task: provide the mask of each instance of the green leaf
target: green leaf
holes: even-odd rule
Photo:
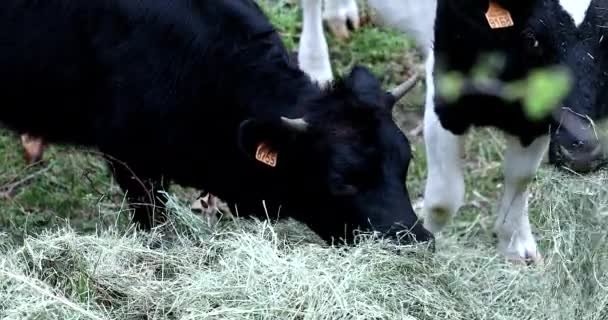
[[[441,75],[438,80],[438,85],[437,90],[440,97],[446,101],[451,103],[455,101],[459,98],[462,93],[463,87],[465,82],[464,75],[459,72],[448,72],[448,73]]]
[[[539,120],[549,115],[570,92],[572,84],[572,79],[570,74],[567,69],[559,67],[555,67],[545,69],[535,70],[531,72],[528,78],[528,84],[524,99],[524,111],[531,120]]]

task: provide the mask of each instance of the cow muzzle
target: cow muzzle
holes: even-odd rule
[[[588,138],[580,139],[578,134],[576,137],[567,131],[558,129],[552,132],[551,141],[549,152],[549,159],[551,163],[557,166],[571,170],[578,173],[587,173],[595,171],[606,163],[606,159],[604,149],[600,140],[594,133],[592,127],[581,129],[581,131],[587,131],[583,134]]]

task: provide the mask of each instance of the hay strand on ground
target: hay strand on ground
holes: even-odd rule
[[[3,318],[26,319],[264,319],[606,319],[608,299],[607,187],[603,185],[607,174],[585,178],[568,176],[551,170],[542,170],[531,200],[531,215],[538,228],[537,232],[545,257],[545,265],[534,267],[512,265],[496,255],[488,223],[483,219],[466,233],[455,227],[439,237],[436,253],[432,254],[424,247],[398,247],[385,242],[362,239],[360,245],[349,249],[325,246],[301,225],[291,221],[273,225],[264,221],[224,221],[215,229],[207,228],[202,218],[191,213],[174,199],[170,202],[172,217],[170,224],[149,234],[114,228],[91,235],[81,235],[66,227],[28,238],[23,244],[12,244],[8,237],[3,237],[0,270],[0,314]]]

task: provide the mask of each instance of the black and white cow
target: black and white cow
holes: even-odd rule
[[[0,5],[0,94],[3,106],[0,110],[0,123],[13,130],[53,144],[69,144],[98,149],[112,166],[115,178],[135,208],[134,221],[148,229],[156,221],[149,214],[157,192],[172,182],[209,191],[237,207],[239,214],[272,215],[291,216],[306,223],[324,239],[353,239],[353,229],[374,230],[395,238],[409,230],[418,241],[428,241],[433,236],[419,224],[410,203],[405,183],[410,156],[409,142],[392,121],[390,110],[401,92],[386,93],[369,70],[359,67],[323,92],[290,60],[279,36],[257,5],[251,0],[206,1],[202,0],[88,0],[51,0],[39,1],[5,0]]]
[[[461,160],[464,134],[470,126],[493,126],[503,129],[509,136],[505,164],[505,189],[496,224],[500,251],[509,258],[536,261],[540,258],[527,216],[528,183],[532,180],[551,137],[550,161],[580,172],[595,170],[603,161],[602,148],[586,118],[599,119],[607,114],[608,50],[605,38],[608,22],[608,0],[570,0],[496,1],[510,12],[514,25],[507,28],[491,29],[485,16],[490,4],[490,0],[368,0],[369,4],[378,14],[383,24],[413,35],[427,57],[427,103],[425,109],[425,138],[428,168],[428,176],[425,194],[425,227],[437,233],[458,210],[464,199],[464,184]],[[517,80],[535,68],[557,64],[569,67],[574,77],[574,87],[553,117],[534,122],[525,117],[519,103],[507,103],[494,96],[469,95],[454,103],[448,103],[435,96],[435,75],[457,70],[466,74],[485,53],[497,53],[505,55],[507,64],[501,80]],[[326,46],[322,32],[321,14],[305,14],[313,11],[304,7],[304,23],[316,27],[303,30],[302,38],[307,40],[305,49],[313,51]],[[316,62],[317,68],[306,68],[310,63],[303,64],[304,69],[315,79],[323,80],[330,69],[329,63]]]
[[[413,36],[425,57],[432,49],[434,34],[433,30],[437,1],[399,0],[368,0],[369,5],[377,15],[377,20],[384,26],[399,30]],[[606,162],[604,152],[594,133],[590,129],[591,121],[587,121],[587,126],[580,134],[587,139],[575,136],[561,125],[552,127],[549,161],[559,167],[565,167],[577,172],[587,172],[595,170]],[[332,76],[326,40],[322,31],[321,0],[302,0],[304,24],[299,58],[301,68],[310,74],[312,78],[322,84],[331,82]],[[577,92],[582,93],[580,89],[601,85],[601,82],[595,83],[596,79],[603,76],[592,73],[584,78],[590,66],[595,65],[594,72],[603,72],[602,66],[601,43],[593,43],[589,41],[569,41],[567,46],[577,46],[569,57],[560,57],[560,63],[567,65],[577,72]],[[597,95],[592,99],[573,100],[578,95],[572,95],[571,100],[563,105],[573,115],[590,120],[600,119],[607,111],[602,99]],[[333,21],[327,25],[333,30],[338,26],[346,25],[352,15],[345,15],[348,7],[340,1],[336,1],[332,7],[325,7],[330,13],[323,13],[323,19]],[[587,3],[583,2],[577,10],[584,10],[575,14],[584,14]],[[597,16],[598,28],[604,23],[604,16]],[[600,50],[598,57],[591,53]],[[595,84],[590,86],[584,81],[590,81]],[[335,7],[342,4],[343,8]]]
[[[597,144],[594,139],[580,138],[593,129],[578,123],[574,126],[560,122],[565,118],[572,120],[571,112],[594,116],[604,113],[606,97],[608,50],[605,37],[606,33],[608,0],[541,0],[519,1],[498,0],[492,3],[501,7],[506,23],[500,28],[492,28],[486,18],[490,0],[438,0],[434,47],[427,61],[427,100],[424,131],[428,168],[428,178],[425,193],[425,225],[431,232],[438,232],[458,210],[463,201],[465,189],[461,159],[464,135],[471,126],[492,126],[502,129],[507,135],[507,148],[504,160],[504,190],[495,226],[499,251],[507,257],[535,262],[541,259],[528,217],[528,187],[549,144],[550,127],[557,132],[555,143],[560,145],[560,154],[571,157],[562,161],[589,163],[600,157]],[[555,114],[539,121],[532,121],[525,116],[520,100],[510,102],[478,90],[465,95],[455,101],[448,101],[435,94],[438,76],[455,70],[468,75],[482,54],[497,52],[503,54],[506,65],[498,77],[504,81],[522,79],[533,69],[559,64],[569,67],[574,77],[574,88]]]

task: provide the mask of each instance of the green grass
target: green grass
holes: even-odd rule
[[[17,136],[0,130],[0,195],[10,184],[32,175],[32,179],[18,186],[11,196],[0,196],[0,318],[5,319],[512,319],[608,319],[608,191],[606,171],[581,177],[561,172],[544,164],[531,188],[530,215],[545,261],[543,266],[527,267],[510,264],[496,254],[492,229],[495,207],[502,183],[501,161],[505,142],[497,131],[485,129],[472,132],[466,143],[466,204],[457,217],[438,238],[436,254],[423,247],[410,247],[363,239],[358,246],[349,250],[324,246],[304,225],[291,221],[270,225],[266,222],[225,219],[213,230],[186,207],[194,191],[176,187],[169,191],[176,195],[169,204],[171,223],[150,234],[138,233],[127,227],[124,197],[99,157],[72,148],[54,147],[45,155],[47,166],[26,168]],[[409,40],[397,34],[369,26],[356,32],[349,42],[340,43],[329,37],[333,64],[338,75],[343,74],[356,62],[370,67],[388,87],[405,78],[418,61]],[[291,49],[296,47],[301,26],[298,7],[281,0],[265,0],[265,6]],[[409,136],[415,153],[407,183],[414,202],[423,195],[426,165],[421,136]],[[395,119],[407,133],[420,123],[423,98],[421,87],[395,110]]]

